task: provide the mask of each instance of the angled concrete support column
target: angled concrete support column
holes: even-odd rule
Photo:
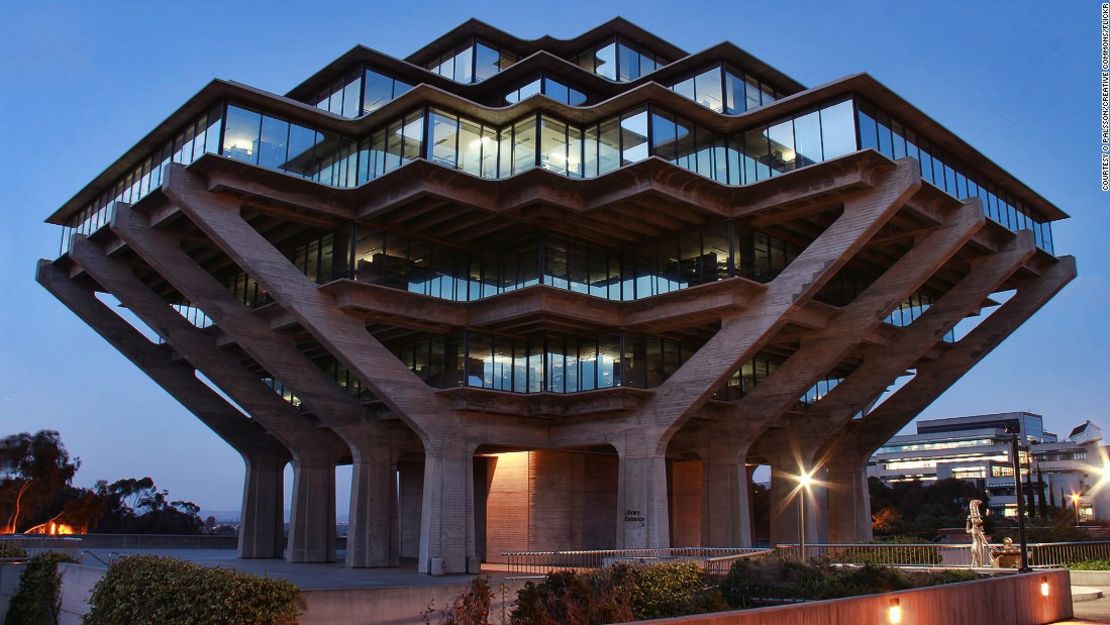
[[[868,542],[873,538],[868,484],[866,469],[868,457],[850,450],[843,450],[828,457],[825,463],[828,494],[827,519],[829,543],[849,543]]]
[[[330,453],[303,453],[296,456],[293,462],[294,477],[291,512],[286,551],[286,559],[291,562],[331,562],[335,560],[336,525],[335,500],[335,461]]]
[[[289,461],[288,455],[262,454],[243,454],[246,465],[246,475],[239,527],[238,553],[240,558],[281,558],[284,541],[284,467]]]
[[[323,370],[305,356],[290,337],[270,327],[268,323],[232,296],[228,290],[184,252],[175,238],[168,232],[152,228],[147,218],[123,203],[117,207],[111,226],[113,231],[192,303],[202,308],[224,333],[294,392],[317,417],[339,435],[349,447],[355,460],[350,505],[350,521],[345,561],[349,567],[391,566],[397,564],[396,532],[391,528],[393,490],[387,477],[374,477],[375,472],[390,473],[390,428],[371,419],[364,419],[364,410],[357,398],[339,387]],[[404,433],[394,428],[392,434],[403,437]]]
[[[246,478],[240,524],[239,558],[264,558],[281,557],[284,519],[283,467],[290,459],[289,450],[269,434],[255,421],[243,414],[196,377],[195,370],[187,364],[174,358],[168,347],[156,345],[99,300],[89,288],[81,287],[68,278],[64,271],[45,260],[39,263],[36,279],[66,306],[200,420],[240,453],[246,464]]]
[[[477,557],[474,520],[473,446],[461,443],[451,448],[425,448],[425,460],[418,571],[434,575],[480,572],[480,561]]]
[[[703,491],[702,534],[704,546],[752,546],[751,510],[751,473],[745,463],[747,449],[739,451],[728,441],[722,441],[722,444],[710,445],[703,458]]]
[[[644,548],[664,548],[670,546],[668,507],[667,470],[665,452],[648,445],[625,444],[617,447],[619,459],[618,474],[618,502],[616,536],[617,547],[625,549]]]
[[[114,295],[141,320],[157,332],[168,344],[248,412],[291,451],[294,468],[294,496],[289,545],[294,546],[293,536],[305,536],[296,549],[288,548],[286,558],[294,562],[328,562],[335,560],[335,538],[334,475],[335,459],[347,448],[330,431],[319,429],[244,367],[241,362],[218,346],[214,337],[192,325],[159,296],[137,278],[130,268],[106,256],[100,247],[83,237],[75,237],[70,257],[102,286]],[[330,485],[324,491],[315,486],[326,482]],[[330,524],[321,522],[322,517],[331,518]]]

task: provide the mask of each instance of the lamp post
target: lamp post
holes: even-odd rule
[[[805,506],[806,496],[812,480],[812,475],[804,470],[798,478],[800,499],[799,506],[799,541],[801,561],[806,562],[805,541]]]
[[[1006,426],[1006,432],[1011,435],[1011,456],[1015,485],[1015,493],[1017,501],[1017,510],[1020,550],[1020,565],[1019,572],[1026,573],[1031,570],[1028,563],[1027,541],[1025,521],[1025,507],[1020,468],[1018,433],[1020,428],[1015,424]]]

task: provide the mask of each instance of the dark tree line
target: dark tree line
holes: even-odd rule
[[[98,533],[160,533],[199,534],[204,525],[199,516],[199,507],[192,502],[171,500],[167,491],[158,489],[150,477],[121,479],[114,482],[98,481],[92,489],[72,486],[72,480],[80,466],[80,460],[69,456],[57,431],[45,430],[33,434],[19,433],[0,439],[0,518],[3,522],[0,533],[36,531],[51,523],[67,525],[79,531]]]

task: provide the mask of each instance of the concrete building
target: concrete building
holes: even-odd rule
[[[871,453],[1049,300],[1076,274],[1074,260],[1054,254],[1050,223],[1066,214],[865,73],[807,88],[730,43],[691,54],[620,18],[573,38],[524,40],[472,19],[402,60],[358,46],[283,96],[220,80],[210,83],[48,218],[62,229],[60,256],[40,263],[37,280],[242,454],[247,466],[240,549],[243,557],[281,556],[282,472],[291,461],[295,478],[285,558],[299,563],[334,559],[336,464],[354,464],[346,558],[350,567],[387,566],[409,556],[429,573],[468,571],[506,549],[744,545],[751,541],[749,488],[752,465],[772,466],[772,540],[792,541],[799,529],[792,475],[817,469],[836,496],[815,493],[808,536],[854,541],[870,534],[864,466]],[[908,369],[917,376],[874,412],[859,413]],[[949,330],[968,315],[994,312],[970,334],[953,342]],[[152,342],[100,298],[126,307],[159,338]],[[227,394],[244,413],[200,381],[198,374]],[[999,307],[992,292],[1017,290]]]
[[[1046,500],[1060,506],[1077,506],[1081,520],[1110,517],[1110,490],[1099,487],[1107,455],[1100,428],[1088,421],[1074,428],[1065,441],[1059,441],[1056,434],[1044,430],[1042,415],[1025,412],[1015,412],[917,421],[917,434],[895,436],[875,451],[868,464],[868,474],[888,484],[907,481],[927,482],[950,478],[973,481],[988,494],[990,507],[994,513],[1012,516],[1017,514],[1009,429],[1016,426],[1021,447],[1028,449],[1032,459],[1031,475],[1027,458],[1022,456],[1022,483],[1038,491],[1043,480]]]

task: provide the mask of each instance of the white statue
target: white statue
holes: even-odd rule
[[[986,537],[983,530],[983,520],[980,510],[981,501],[976,499],[970,501],[969,508],[969,513],[964,531],[972,536],[971,548],[971,565],[974,567],[983,567],[986,553],[987,543]]]

